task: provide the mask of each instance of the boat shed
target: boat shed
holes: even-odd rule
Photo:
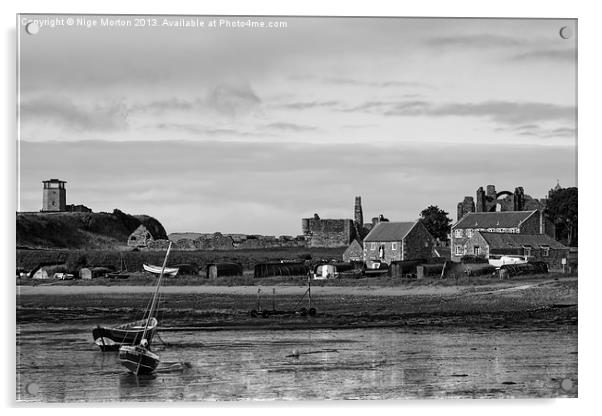
[[[309,268],[302,262],[271,262],[269,263],[264,263],[256,264],[254,268],[254,277],[256,278],[280,276],[302,276],[308,274]]]
[[[49,279],[54,278],[55,273],[64,273],[68,272],[66,264],[55,264],[51,265],[43,265],[39,266],[31,272],[31,277],[34,279]]]
[[[113,270],[109,268],[105,267],[89,267],[87,268],[81,268],[79,274],[81,279],[86,280],[90,280],[90,279],[102,277],[109,273],[113,272]]]
[[[218,277],[229,276],[241,276],[243,273],[243,268],[241,264],[237,263],[213,263],[206,266],[206,277],[209,279],[214,279]]]

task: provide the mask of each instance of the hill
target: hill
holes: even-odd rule
[[[57,248],[76,249],[108,249],[126,246],[128,237],[139,225],[143,224],[151,233],[155,239],[167,239],[166,231],[159,221],[147,215],[130,215],[116,209],[112,213],[100,212],[96,213],[92,212],[39,212],[17,213],[16,218],[16,245],[20,248],[38,248],[53,249]]]

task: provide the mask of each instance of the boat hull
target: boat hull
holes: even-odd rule
[[[157,367],[159,363],[159,356],[153,353],[146,348],[139,345],[134,346],[130,345],[119,347],[119,358],[122,365],[135,375],[146,374],[152,373]]]
[[[148,272],[155,274],[161,274],[162,268],[162,267],[151,265],[143,264],[143,269]],[[165,268],[163,272],[163,275],[175,277],[177,274],[179,270],[179,268]]]
[[[136,345],[141,342],[144,331],[144,325],[145,321],[138,321],[116,327],[108,327],[98,326],[92,330],[92,334],[94,341],[102,351],[117,351],[122,345]],[[155,318],[151,318],[151,323],[147,329],[146,339],[150,347],[155,334],[158,322]]]

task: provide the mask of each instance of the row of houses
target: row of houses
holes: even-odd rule
[[[362,242],[354,240],[343,254],[343,261],[368,263],[377,262],[391,264],[391,262],[441,257],[458,262],[465,256],[470,255],[492,259],[502,256],[520,256],[535,261],[545,262],[551,270],[564,270],[572,258],[569,248],[555,240],[553,226],[540,210],[526,211],[478,212],[471,212],[466,214],[451,227],[450,248],[438,246],[436,241],[420,221],[406,222],[382,222],[377,224],[366,236]]]

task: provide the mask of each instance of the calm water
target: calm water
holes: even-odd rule
[[[417,329],[368,329],[346,330],[174,332],[162,333],[162,339],[171,346],[156,345],[155,351],[161,356],[161,363],[155,376],[135,377],[120,365],[116,353],[102,353],[92,342],[91,325],[75,326],[21,324],[17,340],[17,399],[27,401],[64,402],[93,401],[148,401],[344,399],[374,399],[472,397],[571,397],[577,396],[577,326],[570,326],[557,330],[439,328]],[[301,354],[297,357],[290,356],[295,349]]]

